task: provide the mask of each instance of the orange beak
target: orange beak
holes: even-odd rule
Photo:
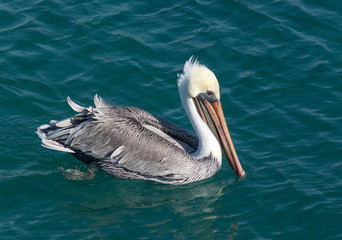
[[[219,142],[222,150],[227,160],[237,176],[242,177],[246,177],[245,172],[242,167],[238,158],[230,135],[224,116],[222,108],[220,101],[215,98],[210,100],[205,94],[199,94],[194,100],[196,108],[199,113],[201,117],[206,123]]]

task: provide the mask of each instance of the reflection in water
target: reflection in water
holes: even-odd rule
[[[87,171],[82,171],[80,168],[80,164],[76,165],[74,169],[65,169],[62,167],[57,168],[62,172],[62,173],[66,179],[75,180],[86,180],[93,179],[97,170],[97,167],[94,165],[89,165],[87,169]]]
[[[114,179],[110,176],[98,172],[94,180],[76,181],[64,180],[68,186],[65,193],[69,196],[60,198],[70,200],[61,202],[68,210],[62,214],[75,219],[75,214],[83,219],[84,225],[75,227],[74,231],[96,232],[105,235],[111,233],[116,236],[122,234],[127,235],[127,231],[132,231],[131,227],[133,222],[135,227],[140,226],[135,231],[139,231],[142,237],[164,238],[168,237],[175,238],[188,238],[192,236],[198,236],[204,240],[216,236],[227,237],[232,240],[237,236],[239,223],[231,222],[231,209],[223,209],[222,196],[229,194],[232,190],[230,186],[234,184],[234,179],[230,182],[217,179],[209,179],[201,182],[180,186],[163,185],[151,182],[135,180]],[[227,229],[224,233],[221,229]]]

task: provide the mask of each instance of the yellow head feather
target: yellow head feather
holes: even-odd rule
[[[185,63],[183,73],[178,75],[178,84],[179,88],[187,88],[189,97],[193,98],[194,97],[201,93],[205,93],[209,90],[214,92],[217,98],[220,99],[219,86],[218,82],[214,73],[205,66],[200,64],[197,60],[192,57]]]

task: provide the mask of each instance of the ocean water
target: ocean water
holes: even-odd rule
[[[253,1],[240,0],[230,1],[113,1],[3,0],[0,4],[0,239],[280,239],[342,239],[342,5],[338,0],[321,1],[295,0]],[[221,100],[235,148],[247,175],[245,179],[237,179],[225,160],[220,172],[210,179],[183,186],[170,186],[144,181],[116,179],[99,170],[91,180],[69,180],[59,168],[72,169],[80,162],[69,154],[43,148],[35,132],[37,127],[54,119],[63,119],[74,114],[65,101],[68,96],[81,105],[93,105],[93,96],[97,93],[111,104],[137,106],[190,129],[192,129],[180,102],[176,81],[185,61],[192,55],[214,72],[220,82]],[[82,164],[78,168],[86,170]]]

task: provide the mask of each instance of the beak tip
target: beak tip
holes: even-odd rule
[[[246,177],[246,174],[244,170],[241,170],[243,171],[239,173],[238,176],[244,178]]]

